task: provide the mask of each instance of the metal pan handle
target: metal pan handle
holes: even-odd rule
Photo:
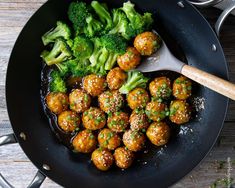
[[[216,5],[220,3],[224,5],[224,10],[220,16],[219,17],[215,25],[215,31],[218,37],[220,34],[220,32],[223,24],[226,18],[230,15],[233,10],[235,10],[235,1],[229,1],[225,2],[224,0],[210,0],[202,1],[188,0],[188,2],[198,7],[207,7]]]
[[[46,176],[38,170],[35,176],[27,188],[39,188],[43,182],[45,180]],[[10,135],[0,136],[0,146],[4,145],[9,144],[17,143],[17,141],[14,134],[8,134]],[[2,175],[0,172],[0,187],[3,188],[14,188]]]
[[[189,0],[187,1],[194,5],[198,7],[202,7],[202,8],[206,7],[213,6],[223,1],[224,0],[214,0],[200,1],[193,1]]]

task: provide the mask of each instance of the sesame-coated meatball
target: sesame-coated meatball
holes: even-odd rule
[[[114,91],[106,91],[99,95],[98,99],[100,108],[105,112],[107,113],[111,112],[115,112],[120,110],[124,103],[124,98],[122,94],[117,90],[112,90]]]
[[[86,76],[83,81],[83,87],[86,92],[92,96],[96,96],[100,95],[104,90],[105,92],[105,89],[107,85],[106,81],[103,77],[93,74]]]
[[[108,150],[113,150],[117,148],[121,143],[121,139],[119,135],[118,134],[114,132],[109,129],[106,128],[101,131],[100,132],[98,135],[98,140],[100,147],[110,149]]]
[[[156,34],[152,32],[145,32],[136,36],[135,40],[134,41],[134,45],[135,47],[141,55],[149,56],[151,55],[159,49],[161,45],[161,41],[160,37]]]
[[[129,124],[129,117],[127,113],[121,112],[117,112],[113,113],[109,118],[108,116],[107,125],[112,131],[117,132],[124,132],[127,127]]]
[[[146,90],[142,88],[137,88],[133,90],[127,95],[127,101],[130,108],[134,110],[136,108],[144,108],[146,106],[150,99],[149,100],[149,96]]]
[[[128,47],[126,53],[122,55],[117,58],[117,62],[120,68],[123,70],[127,71],[135,68],[140,64],[141,58],[140,53],[133,47]]]
[[[149,127],[147,130],[146,134],[148,138],[154,145],[159,146],[165,145],[168,141],[170,137],[170,129],[168,125],[166,123],[162,122],[153,122]]]
[[[58,117],[58,124],[60,128],[66,132],[72,132],[77,128],[79,128],[79,125],[81,121],[79,115],[72,111],[65,111],[61,113]]]
[[[157,98],[166,99],[170,97],[172,92],[171,87],[171,83],[169,78],[165,77],[157,77],[159,78],[155,78],[149,85],[149,89],[152,96]]]
[[[134,160],[134,153],[126,148],[127,147],[120,147],[115,150],[114,155],[115,162],[118,167],[122,169],[126,169],[129,168],[132,164]]]
[[[134,151],[138,151],[142,150],[145,144],[145,141],[146,139],[143,133],[139,131],[133,130],[130,130],[126,131],[123,135],[123,142],[124,144],[129,150]]]
[[[146,114],[150,120],[157,121],[159,122],[160,121],[165,118],[168,114],[169,112],[166,105],[163,103],[157,101],[153,101],[149,103],[148,103],[146,107],[146,111],[145,109]]]
[[[181,125],[179,124],[183,124],[189,121],[191,116],[191,110],[188,103],[184,100],[174,100],[176,101],[172,101],[170,105],[170,114],[169,118],[172,122]]]
[[[56,92],[51,92],[53,93],[49,93],[46,97],[46,102],[47,106],[49,109],[51,111],[56,114],[59,114],[64,111],[68,109],[68,104],[69,104],[68,100],[68,96],[64,93]]]
[[[92,154],[91,159],[93,163],[97,168],[98,169],[103,171],[107,171],[112,165],[114,161],[114,159],[112,153],[107,149],[103,148],[99,148],[95,150]]]
[[[78,113],[82,113],[83,112],[89,108],[91,103],[91,98],[89,94],[88,94],[84,91],[80,89],[76,89],[72,91],[69,96],[70,109]]]
[[[173,84],[173,94],[176,98],[181,100],[185,100],[189,97],[191,96],[192,86],[192,82],[187,78],[183,76],[181,76],[175,80]]]
[[[124,83],[126,81],[127,77],[126,73],[120,68],[118,67],[115,68],[109,71],[108,75],[107,73],[107,78],[106,78],[108,85],[108,87],[112,90],[116,90],[120,88]]]
[[[104,127],[106,123],[106,118],[104,113],[101,109],[94,107],[90,107],[89,109],[84,112],[82,116],[82,120],[83,126],[87,129],[92,130],[96,130],[100,129]]]
[[[96,147],[97,143],[97,141],[94,134],[93,135],[92,131],[85,129],[87,130],[84,130],[78,133],[74,138],[72,142],[72,144],[74,148],[75,151],[83,153],[89,153],[93,151]]]
[[[130,128],[133,130],[143,130],[147,129],[149,125],[149,121],[147,115],[146,115],[144,110],[142,109],[137,109],[133,110],[129,120],[130,122]]]

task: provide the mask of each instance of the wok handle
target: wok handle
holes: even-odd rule
[[[39,188],[43,182],[45,180],[46,176],[38,170],[35,176],[32,181],[27,188]],[[18,143],[17,142],[16,138],[14,134],[7,134],[9,135],[1,136],[0,137],[0,146],[8,144]],[[14,188],[3,176],[0,172],[0,187],[3,188]]]
[[[180,73],[187,77],[202,85],[207,87],[214,91],[223,95],[233,100],[235,100],[235,84],[232,83],[220,78],[208,73],[191,66],[187,65],[184,65]]]

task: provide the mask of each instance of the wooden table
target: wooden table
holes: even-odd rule
[[[26,22],[31,16],[46,0],[0,0],[0,135],[8,134],[12,132],[7,112],[5,98],[5,77],[9,56],[15,41],[19,33]],[[189,188],[199,188],[208,187],[216,181],[226,177],[228,170],[235,180],[235,102],[230,101],[229,109],[227,115],[224,127],[216,144],[208,156],[204,159],[202,163],[183,179],[173,186],[171,187],[178,188],[184,187]],[[27,185],[32,179],[37,170],[31,163],[22,151],[18,144],[12,144],[14,145],[2,146],[0,149],[0,172],[16,187],[26,187]],[[229,72],[230,74],[230,80],[235,83],[235,17],[230,16],[223,28],[222,34],[220,39],[230,68]],[[219,10],[213,8],[209,8],[202,11],[209,22],[213,25],[220,12]],[[41,187],[61,187],[47,178]],[[234,168],[234,169],[227,170],[230,165]],[[224,185],[219,187],[225,187]]]

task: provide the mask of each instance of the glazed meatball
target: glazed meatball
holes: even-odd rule
[[[133,47],[128,47],[126,53],[122,55],[117,58],[117,62],[120,68],[123,70],[127,71],[135,68],[140,64],[141,58],[140,53]]]
[[[191,110],[188,103],[184,100],[174,100],[176,101],[172,101],[170,105],[170,114],[169,119],[174,123],[179,124],[183,124],[189,121],[191,116]]]
[[[61,129],[66,132],[72,132],[76,129],[79,128],[79,125],[81,121],[79,115],[72,111],[65,111],[61,113],[58,117],[58,124]]]
[[[127,147],[120,147],[116,149],[114,153],[114,157],[116,165],[120,168],[125,169],[129,168],[132,164],[134,160],[134,153],[126,148]]]
[[[86,92],[92,96],[96,96],[100,95],[104,90],[105,92],[105,89],[107,85],[106,81],[103,77],[93,74],[86,76],[83,81],[83,87]]]
[[[126,131],[123,135],[123,142],[126,147],[130,150],[133,151],[138,151],[142,150],[145,144],[145,139],[146,141],[144,134],[141,132],[134,130],[130,130]]]
[[[108,150],[113,150],[117,148],[121,143],[121,139],[118,134],[114,132],[109,129],[106,128],[101,131],[100,132],[98,135],[98,140],[100,147],[110,149]]]
[[[151,124],[147,130],[146,134],[148,138],[151,142],[153,144],[157,146],[161,146],[166,144],[168,141],[170,137],[170,129],[168,125],[166,123],[162,122],[155,122]]]
[[[133,90],[127,95],[127,101],[130,108],[134,110],[136,108],[144,108],[146,106],[150,99],[149,100],[149,96],[146,90],[142,88],[137,88]]]
[[[116,90],[120,88],[124,83],[126,81],[127,77],[126,73],[120,68],[118,67],[115,68],[109,71],[108,75],[107,73],[107,78],[106,78],[108,85],[108,87],[112,90]]]
[[[87,93],[80,89],[76,89],[72,91],[69,96],[70,109],[78,113],[82,113],[83,112],[89,108],[91,103],[91,99],[90,95],[87,94]]]
[[[107,113],[111,112],[115,112],[120,110],[124,103],[124,98],[122,94],[117,90],[113,90],[115,91],[106,91],[99,95],[98,99],[100,108],[105,112]]]
[[[184,100],[191,96],[192,86],[192,82],[187,78],[183,76],[181,76],[175,80],[173,84],[173,94],[177,99]]]
[[[149,103],[148,103],[146,107],[146,111],[145,109],[146,114],[150,120],[157,121],[159,122],[160,121],[165,118],[168,114],[169,112],[166,105],[163,103],[157,101],[153,101]]]
[[[95,150],[92,154],[91,158],[93,163],[99,170],[106,171],[111,167],[114,161],[114,159],[112,153],[107,149],[103,148],[99,148]]]
[[[56,114],[59,114],[68,109],[68,104],[69,104],[68,100],[68,96],[64,93],[56,92],[51,92],[53,93],[49,93],[46,97],[46,103],[49,110]]]
[[[106,123],[106,118],[104,113],[101,109],[94,107],[92,107],[90,108],[84,112],[82,116],[82,120],[83,126],[87,129],[92,130],[96,130],[100,129],[104,127]]]
[[[109,118],[108,116],[107,125],[112,131],[117,132],[124,132],[127,127],[129,123],[129,117],[127,113],[121,112],[117,112],[113,113]]]
[[[143,131],[148,128],[149,124],[149,121],[147,115],[146,115],[144,110],[142,109],[136,109],[134,110],[133,110],[132,114],[131,114],[129,122],[130,122],[130,128],[133,130],[141,130]]]
[[[97,143],[97,141],[94,134],[93,135],[92,131],[85,129],[87,130],[84,130],[78,133],[74,138],[72,142],[72,144],[74,148],[75,151],[83,153],[89,153],[93,151],[96,147]]]
[[[171,87],[171,83],[169,78],[165,77],[157,77],[159,78],[155,78],[149,85],[149,88],[150,92],[153,97],[162,99],[166,99],[170,97],[172,92]]]
[[[156,34],[152,32],[145,32],[136,36],[136,37],[134,41],[134,45],[135,47],[141,55],[148,56],[152,55],[155,52],[159,49],[161,45],[161,41],[160,37]]]

